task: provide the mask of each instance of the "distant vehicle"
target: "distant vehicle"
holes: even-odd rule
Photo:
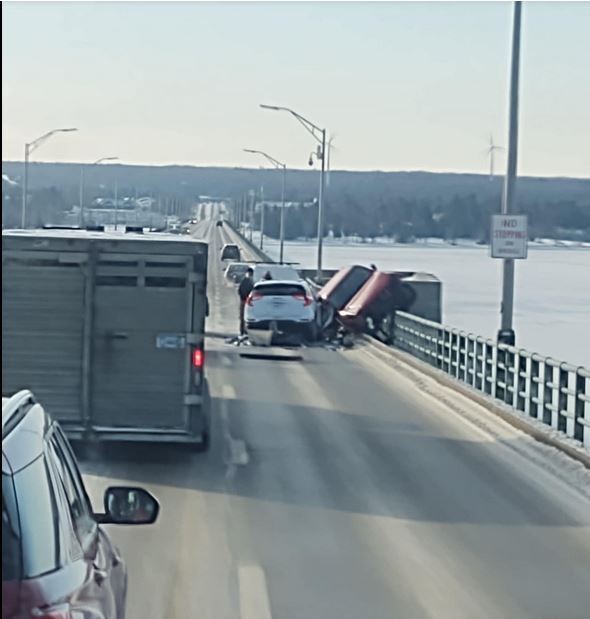
[[[273,343],[278,343],[282,341],[295,341],[299,342],[303,339],[315,339],[317,335],[316,310],[316,302],[308,285],[303,281],[276,281],[270,280],[256,283],[246,302],[245,311],[245,321],[248,334],[258,331],[273,331]]]
[[[233,283],[239,284],[245,275],[247,270],[251,265],[247,263],[234,262],[229,264],[225,271],[224,275],[227,280]]]
[[[165,234],[101,233],[78,230],[24,230],[2,232],[2,388],[12,392],[29,387],[55,415],[70,438],[89,440],[141,441],[187,443],[199,451],[209,448],[209,392],[205,375],[204,336],[208,306],[206,293],[208,245],[190,238]]]
[[[222,220],[218,220],[216,223],[217,228],[218,227],[222,227],[223,226],[223,222]]]
[[[270,263],[259,263],[254,265],[254,271],[253,278],[255,282],[262,281],[269,272],[272,280],[293,281],[299,281],[301,278],[297,271],[290,265]]]
[[[222,249],[221,256],[221,260],[224,261],[228,260],[235,261],[241,261],[241,254],[238,245],[234,244],[225,244]]]
[[[108,524],[140,525],[154,523],[160,510],[157,500],[146,490],[135,487],[109,487],[104,494],[104,513],[94,513],[73,452],[58,423],[51,419],[30,391],[21,391],[2,400],[2,618],[36,617],[45,619],[88,618],[124,618],[127,592],[127,570],[124,560],[102,526]]]

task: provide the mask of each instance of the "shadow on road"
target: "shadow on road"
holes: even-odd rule
[[[230,428],[222,430],[219,412],[221,399],[212,402],[215,421],[211,452],[203,455],[191,453],[190,448],[179,446],[120,444],[105,444],[94,453],[81,454],[83,472],[95,475],[123,479],[146,485],[163,485],[293,505],[427,522],[487,524],[517,526],[585,526],[589,524],[575,521],[532,484],[527,484],[493,453],[502,447],[497,443],[460,440],[426,434],[419,424],[402,423],[372,416],[301,406],[278,407],[269,402],[249,402],[246,408],[240,400],[226,401]],[[246,441],[249,458],[248,465],[238,467],[230,479],[226,474],[228,465],[225,460],[227,432]]]

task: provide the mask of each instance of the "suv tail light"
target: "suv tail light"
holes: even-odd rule
[[[312,302],[312,298],[303,293],[296,293],[292,295],[295,299],[303,301],[303,303],[304,307],[305,307],[309,306]]]
[[[204,351],[199,348],[195,348],[192,353],[192,364],[194,368],[198,369],[202,369],[204,364]]]
[[[254,292],[251,292],[247,298],[246,303],[250,306],[252,306],[254,301],[261,299],[263,296],[262,294]]]

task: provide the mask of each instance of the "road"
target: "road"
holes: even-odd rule
[[[134,619],[208,618],[215,619],[422,619],[493,619],[498,618],[587,619],[590,607],[590,500],[514,449],[528,438],[498,421],[490,420],[495,435],[469,422],[446,402],[452,395],[441,397],[361,346],[345,351],[306,347],[299,361],[241,357],[243,349],[227,344],[221,336],[237,332],[237,299],[235,290],[224,283],[218,257],[226,233],[207,220],[195,227],[195,234],[211,241],[209,294],[212,312],[208,322],[207,365],[212,394],[214,424],[212,450],[205,456],[175,448],[109,446],[82,463],[93,500],[100,504],[103,488],[118,481],[144,485],[159,497],[162,507],[159,522],[152,527],[110,528],[128,562],[130,574],[128,616]]]

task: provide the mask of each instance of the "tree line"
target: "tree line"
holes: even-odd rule
[[[373,204],[368,204],[349,193],[338,199],[331,198],[326,201],[324,234],[339,237],[358,237],[369,240],[379,237],[388,237],[402,243],[412,242],[417,239],[434,237],[451,240],[463,238],[485,243],[489,242],[492,215],[500,211],[500,196],[481,198],[474,194],[464,196],[456,195],[447,200],[395,198],[384,198]],[[582,204],[572,201],[543,202],[537,200],[519,203],[518,211],[528,215],[530,238],[554,238],[590,241],[590,204]],[[287,240],[317,237],[318,204],[307,206],[301,204],[285,209],[285,236]],[[268,206],[265,210],[265,234],[278,239],[280,232],[280,207]],[[255,215],[255,226],[260,228],[260,210]]]

